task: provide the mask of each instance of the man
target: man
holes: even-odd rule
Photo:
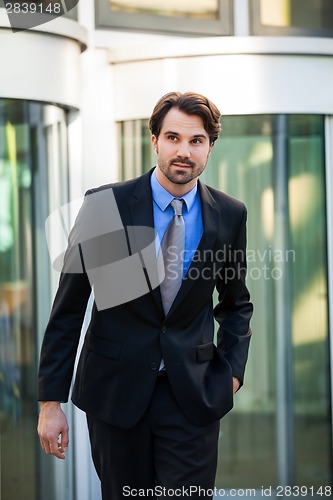
[[[220,113],[213,103],[200,94],[171,92],[162,97],[155,107],[149,122],[157,163],[156,168],[136,179],[102,187],[88,192],[74,228],[58,290],[43,343],[39,376],[39,398],[41,406],[38,428],[41,445],[46,453],[63,459],[68,446],[68,425],[59,403],[67,401],[82,322],[93,283],[95,301],[76,376],[72,397],[73,403],[86,412],[94,463],[101,481],[103,500],[118,500],[140,490],[148,495],[153,490],[157,495],[199,498],[210,498],[215,479],[220,418],[232,408],[234,394],[242,385],[250,338],[249,322],[252,314],[252,306],[245,283],[246,265],[246,209],[242,203],[198,181],[220,131]],[[87,229],[77,229],[84,220],[87,226],[111,221],[114,210],[105,210],[105,204],[113,196],[124,228],[155,228],[164,254],[165,278],[156,285],[142,251],[145,244],[134,244],[129,231],[126,236],[131,258],[140,252],[150,290],[129,300],[120,300],[108,307],[109,294],[97,281],[95,272],[89,275],[89,268],[98,268],[113,245],[105,238],[87,236]],[[123,292],[136,286],[136,278],[125,271],[124,277],[107,285]],[[73,270],[73,249],[78,249],[83,272]],[[95,242],[89,258],[84,239]],[[216,347],[213,342],[215,318],[219,324]],[[91,255],[103,255],[102,260],[90,266]],[[212,294],[217,288],[218,302],[213,310]],[[157,266],[160,250],[157,242],[154,250]],[[94,199],[94,195],[103,195],[103,201]]]

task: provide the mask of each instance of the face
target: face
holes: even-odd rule
[[[164,119],[158,139],[153,134],[152,139],[153,147],[157,155],[157,166],[156,175],[158,180],[162,186],[175,196],[183,195],[194,187],[196,180],[205,168],[212,148],[208,134],[205,130],[202,118],[197,115],[189,115],[175,108],[171,108]]]

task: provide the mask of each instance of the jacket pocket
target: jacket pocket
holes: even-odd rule
[[[111,359],[118,360],[120,356],[121,352],[121,344],[115,342],[109,341],[104,340],[98,337],[91,335],[87,335],[85,342],[85,347],[89,350],[95,353],[100,355]]]
[[[202,344],[197,346],[197,361],[200,362],[205,362],[210,360],[213,359],[214,355],[214,345],[213,341],[208,343]]]

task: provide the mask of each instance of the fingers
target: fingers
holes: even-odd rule
[[[41,445],[46,454],[54,456],[59,459],[65,460],[65,456],[64,454],[67,449],[63,449],[60,442],[52,440],[53,441],[42,441],[41,439]]]
[[[67,451],[69,442],[68,433],[68,428],[65,428],[60,437],[61,437],[60,441],[58,444],[58,448],[61,453],[65,453]]]
[[[238,390],[240,387],[240,382],[238,378],[234,377],[233,378],[233,394],[235,394]]]
[[[62,459],[66,459],[64,454],[68,448],[68,431],[66,440],[63,439],[62,435],[56,436],[50,436],[41,435],[40,438],[41,447],[46,454],[55,456],[57,458]]]

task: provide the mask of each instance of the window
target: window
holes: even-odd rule
[[[96,0],[96,25],[100,28],[108,28],[134,30],[138,31],[204,35],[231,35],[231,26],[232,0],[186,0],[182,1],[174,0],[167,2],[160,0]]]
[[[333,2],[330,0],[251,0],[252,8],[252,28],[253,34],[272,35],[291,35],[322,36],[333,37]]]
[[[112,12],[146,13],[148,14],[169,16],[197,18],[202,19],[217,19],[219,12],[219,4],[218,0],[194,1],[196,0],[182,0],[182,3],[177,0],[170,0],[167,2],[159,2],[155,0],[116,0],[110,2],[110,7]]]

